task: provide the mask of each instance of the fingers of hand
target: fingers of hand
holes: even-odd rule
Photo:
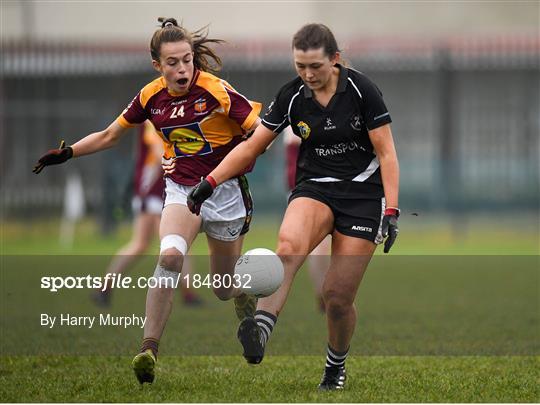
[[[33,172],[37,174],[42,170],[44,166],[54,165],[63,163],[69,159],[68,155],[67,149],[54,149],[49,151],[39,159],[37,164],[34,168]]]
[[[34,167],[32,171],[36,174],[39,174],[45,166],[44,164],[40,163],[39,163],[35,166]]]
[[[176,161],[173,159],[168,159],[162,158],[162,168],[164,172],[166,175],[170,175],[174,173],[176,164]]]
[[[383,218],[381,230],[382,235],[385,239],[388,236],[389,224],[388,218],[385,216]]]
[[[388,253],[393,245],[396,239],[399,232],[397,226],[393,225],[392,224],[389,228],[388,233],[388,237],[385,242],[384,247],[384,253]]]
[[[64,162],[70,158],[69,152],[69,148],[65,149],[65,142],[66,141],[62,140],[58,149],[52,149],[50,150],[38,160],[38,164],[33,168],[33,173],[38,174],[45,166],[59,164]]]
[[[33,171],[35,174],[39,174],[44,167],[51,164],[50,162],[51,158],[50,152],[40,158],[35,166],[34,165]]]
[[[187,203],[188,209],[193,213],[197,215],[199,215],[200,212],[201,204],[197,204],[190,198],[188,198]]]
[[[48,165],[52,165],[58,163],[59,157],[59,155],[58,150],[52,150],[47,153],[47,154],[40,158],[39,163],[40,163],[46,166]]]
[[[385,242],[384,247],[384,253],[388,253],[390,250],[392,246],[394,241],[392,237],[388,237]]]
[[[174,164],[162,165],[163,170],[165,174],[170,175],[174,173],[175,164],[173,163]]]
[[[388,253],[390,250],[395,240],[395,235],[394,237],[391,233],[386,240],[384,246],[384,253]]]

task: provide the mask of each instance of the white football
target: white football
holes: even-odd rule
[[[259,298],[268,296],[275,292],[280,286],[283,281],[284,275],[283,265],[279,257],[273,251],[263,248],[257,248],[248,251],[242,256],[238,260],[235,267],[235,274],[238,275],[241,283],[241,288],[245,293],[254,295]]]

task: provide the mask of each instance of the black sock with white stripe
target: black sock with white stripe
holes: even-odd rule
[[[261,345],[265,346],[270,336],[277,321],[277,317],[271,313],[261,310],[257,310],[255,313],[255,319],[261,331]]]
[[[339,352],[333,349],[328,344],[327,351],[326,363],[325,367],[332,367],[340,368],[345,367],[345,363],[348,353],[349,349],[343,352]]]

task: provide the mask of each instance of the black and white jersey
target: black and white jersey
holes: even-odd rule
[[[368,135],[368,131],[391,122],[390,115],[383,101],[381,92],[369,78],[358,71],[337,65],[340,70],[336,93],[325,108],[314,99],[312,92],[299,77],[284,85],[280,90],[265,114],[262,124],[274,132],[279,133],[290,124],[294,133],[302,139],[297,165],[296,185],[306,181],[326,183],[329,188],[334,188],[335,183],[341,183],[339,189],[352,198],[368,194],[375,198],[383,196],[381,179],[378,160]]]

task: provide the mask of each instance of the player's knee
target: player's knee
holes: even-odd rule
[[[295,256],[299,255],[303,255],[307,254],[306,250],[308,249],[303,246],[302,242],[286,234],[280,233],[278,241],[278,247],[276,252],[283,260],[287,260]]]
[[[173,271],[180,272],[182,267],[184,255],[187,253],[187,242],[179,235],[172,235],[166,235],[161,241],[159,263],[160,266],[169,271]]]
[[[169,271],[173,271],[180,272],[182,267],[183,260],[183,256],[177,249],[173,248],[169,248],[161,252],[159,258],[159,265],[168,270]]]
[[[323,298],[325,305],[325,309],[328,316],[334,319],[339,319],[344,317],[348,315],[352,305],[352,303],[349,299],[345,298],[335,290],[324,290],[323,293]]]

